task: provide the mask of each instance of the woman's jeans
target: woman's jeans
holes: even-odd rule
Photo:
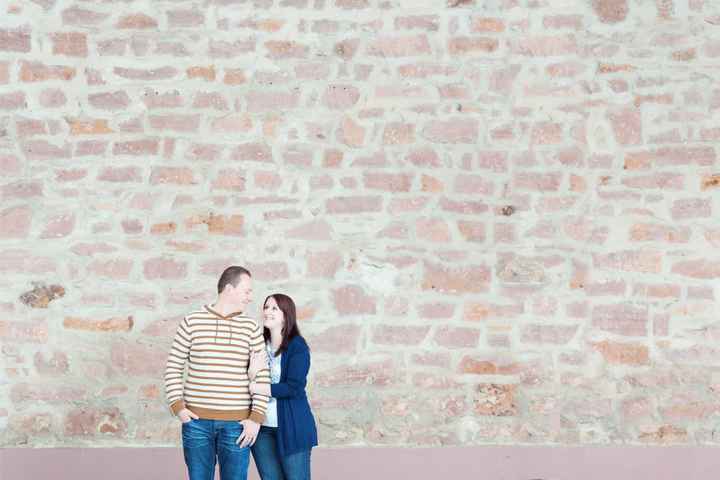
[[[278,451],[277,444],[277,428],[261,426],[258,436],[254,444],[251,448],[254,460],[259,473],[262,480],[311,480],[311,475],[310,462],[311,452],[310,450],[294,453],[281,458]]]
[[[236,442],[243,429],[242,425],[237,421],[214,420],[204,419],[194,419],[189,422],[182,424],[182,431],[183,449],[190,480],[214,480],[216,457],[219,464],[221,480],[246,480],[249,462],[249,447],[241,448]]]

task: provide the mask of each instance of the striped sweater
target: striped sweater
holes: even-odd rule
[[[249,418],[260,424],[264,421],[269,396],[250,393],[247,372],[251,350],[262,351],[265,347],[262,331],[255,319],[236,313],[224,316],[207,306],[184,317],[177,329],[169,355],[165,371],[166,399],[174,415],[186,407],[203,419],[230,420],[241,420]],[[270,384],[269,370],[263,369],[257,374],[255,382]],[[187,377],[183,376],[187,365]]]

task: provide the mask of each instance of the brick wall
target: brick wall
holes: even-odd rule
[[[720,137],[720,6],[711,0],[395,0],[117,1],[23,0],[3,3],[0,21],[0,327],[1,350],[0,437],[3,445],[165,445],[178,443],[178,424],[165,410],[160,379],[171,337],[183,313],[212,298],[217,276],[227,264],[247,264],[255,274],[256,310],[265,294],[283,290],[297,299],[303,328],[314,352],[310,391],[323,445],[447,445],[501,443],[717,443],[719,369],[720,183],[716,144]]]

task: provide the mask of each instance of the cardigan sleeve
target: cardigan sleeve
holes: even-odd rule
[[[285,381],[271,385],[271,396],[275,398],[295,398],[300,396],[304,392],[307,381],[307,376],[310,366],[310,353],[306,346],[305,346],[287,357],[287,376]]]

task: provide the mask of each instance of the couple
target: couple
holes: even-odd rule
[[[296,324],[296,309],[292,298],[282,294],[269,295],[263,305],[264,324],[262,329],[246,310],[251,301],[252,281],[250,272],[241,266],[231,266],[224,271],[219,280],[217,301],[185,316],[177,329],[169,355],[165,372],[166,397],[171,410],[182,423],[183,450],[190,480],[214,480],[216,458],[222,480],[247,480],[250,449],[262,480],[310,480],[311,447],[318,445],[316,426],[305,392],[306,379],[310,365],[309,349]]]

